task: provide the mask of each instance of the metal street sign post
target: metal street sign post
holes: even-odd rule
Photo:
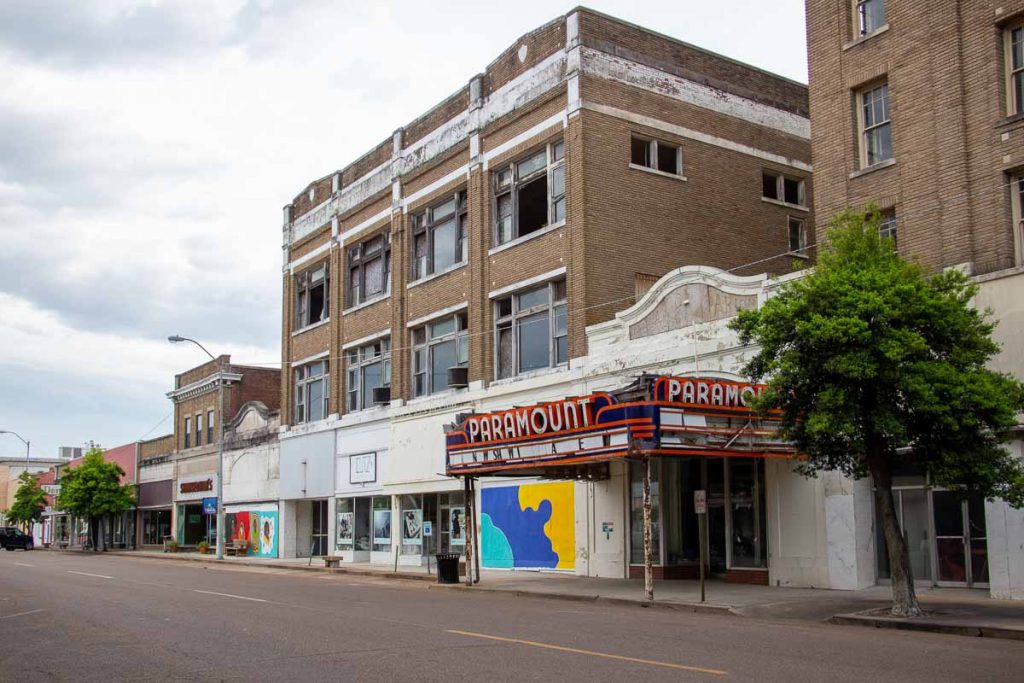
[[[698,530],[699,558],[700,566],[699,570],[700,592],[700,600],[703,604],[705,600],[705,541],[706,519],[707,506],[706,501],[706,490],[694,490],[694,503],[695,511],[698,517]]]

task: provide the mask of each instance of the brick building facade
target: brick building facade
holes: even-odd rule
[[[390,537],[390,520],[433,519],[439,526],[438,548],[452,549],[442,510],[459,511],[464,500],[443,472],[443,425],[486,398],[532,402],[565,390],[567,378],[588,352],[584,329],[631,305],[659,277],[683,264],[706,264],[742,274],[789,271],[812,256],[813,222],[807,87],[582,7],[523,36],[457,92],[349,165],[310,183],[284,209],[281,433],[281,524],[284,555],[324,554],[337,548],[332,537],[351,522],[357,539],[349,551],[353,560],[420,562],[429,543]]]
[[[997,324],[994,336],[1003,348],[992,364],[995,369],[1024,378],[1024,233],[1021,222],[1024,197],[1024,1],[928,2],[924,0],[809,0],[806,4],[816,214],[820,224],[841,210],[875,204],[883,213],[882,231],[895,235],[899,252],[934,270],[955,266],[974,276],[979,288],[976,304],[991,311]],[[956,493],[932,487],[924,474],[907,472],[896,495],[901,521],[910,543],[911,568],[915,579],[926,583],[988,587],[995,597],[1024,599],[1024,513],[997,500],[961,499]],[[857,540],[858,586],[887,579],[889,569],[882,540]],[[1024,458],[1020,426],[1009,448]],[[871,521],[870,510],[856,515]]]

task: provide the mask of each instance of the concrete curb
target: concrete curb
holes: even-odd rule
[[[278,562],[219,561],[214,557],[191,557],[169,553],[165,555],[143,555],[134,553],[130,551],[109,551],[104,555],[111,556],[119,556],[156,561],[173,561],[211,564],[223,567],[234,567],[280,569],[314,572],[355,575],[369,577],[376,577],[386,579],[394,579],[436,582],[436,575],[407,572],[396,572],[368,571],[345,567],[339,568],[330,568],[323,566]],[[73,553],[76,551],[60,551]]]
[[[211,564],[229,567],[233,566],[278,569],[340,574],[387,579],[412,580],[428,582],[428,588],[498,593],[527,598],[554,599],[563,601],[586,602],[663,609],[700,614],[710,614],[722,616],[740,616],[728,606],[709,603],[688,603],[667,601],[648,603],[641,599],[611,597],[594,594],[582,594],[525,591],[517,588],[492,587],[487,585],[467,586],[463,583],[455,584],[438,584],[436,575],[406,572],[393,572],[371,571],[348,567],[333,568],[278,562],[219,561],[212,557],[185,556],[172,553],[161,555],[143,555],[128,551],[109,551],[104,555],[130,557],[158,561],[173,561]],[[77,551],[59,551],[73,553]]]
[[[604,604],[663,609],[700,614],[709,614],[723,616],[740,616],[728,606],[709,603],[689,603],[666,601],[648,603],[642,599],[609,597],[593,594],[581,594],[527,591],[516,588],[491,587],[486,585],[468,586],[461,584],[431,584],[429,588],[506,594],[526,598],[551,599],[574,602],[591,602]]]
[[[911,619],[878,616],[867,612],[835,615],[828,620],[832,624],[914,631],[973,637],[982,637],[1013,640],[1024,640],[1024,630],[994,626],[963,624],[951,621]]]

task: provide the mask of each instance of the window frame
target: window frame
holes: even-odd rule
[[[895,157],[892,130],[891,96],[888,80],[884,80],[862,87],[856,91],[856,105],[860,160],[861,169],[868,169],[892,161]],[[883,88],[885,92],[885,109],[888,117],[882,121],[873,121],[869,127],[865,116],[867,96]],[[888,128],[889,144],[889,157],[873,161],[869,160],[869,136],[886,127]]]
[[[894,243],[898,245],[898,223],[895,208],[889,208],[878,211],[879,221],[878,233],[881,238],[891,238]]]
[[[184,416],[184,438],[183,442],[184,444],[183,448],[187,449],[191,447],[191,416]]]
[[[413,398],[418,398],[438,394],[451,388],[446,383],[445,387],[438,389],[433,386],[433,352],[437,346],[455,340],[455,356],[457,363],[454,367],[468,367],[469,363],[470,340],[467,308],[452,313],[436,317],[410,329],[410,374],[411,378],[410,393]],[[431,327],[454,319],[454,331],[431,339]],[[417,356],[420,351],[424,352],[425,363],[421,370],[417,365]],[[418,391],[417,378],[420,374],[424,376],[423,383],[424,391]],[[416,338],[422,329],[423,341],[417,343]],[[465,355],[466,361],[458,360]]]
[[[1003,30],[1004,70],[1006,90],[1006,116],[1014,116],[1024,114],[1024,21],[1018,21],[1006,26]],[[1022,48],[1021,62],[1019,66],[1014,67],[1013,33],[1020,32],[1020,40]],[[1018,74],[1021,78],[1020,87],[1015,86],[1015,78]]]
[[[789,215],[787,221],[787,241],[789,249],[789,254],[801,258],[809,258],[808,249],[807,228],[806,221],[803,217]],[[794,250],[792,240],[794,223],[799,223],[798,236],[799,247]]]
[[[300,330],[330,320],[330,270],[329,259],[320,263],[304,270],[294,275],[295,291],[295,329]],[[309,319],[309,305],[311,293],[314,288],[320,285],[320,281],[313,280],[319,274],[324,289],[323,300],[323,309],[319,320],[314,321]]]
[[[682,145],[662,140],[646,135],[638,133],[630,133],[630,167],[653,172],[676,178],[684,178],[682,152]],[[673,147],[675,151],[675,171],[664,171],[659,166],[659,146]],[[648,144],[647,156],[652,165],[636,163],[633,159],[633,146],[634,140]]]
[[[888,25],[887,10],[885,0],[852,0],[853,10],[853,25],[855,32],[854,38],[864,38],[872,35],[876,33],[884,27]],[[867,20],[868,13],[864,11],[867,6],[876,2],[880,4],[881,10],[881,23],[867,31]]]
[[[435,202],[413,216],[410,222],[410,282],[415,282],[466,263],[468,259],[468,234],[469,230],[468,211],[468,189],[464,187]],[[447,224],[450,220],[454,220],[455,225],[454,256],[458,256],[451,265],[439,271],[434,263],[435,237],[437,229]],[[416,252],[417,246],[417,238],[425,234],[426,246],[425,262],[421,273],[419,259]],[[452,201],[456,204],[454,212],[439,219],[433,216],[436,209]]]
[[[195,426],[195,446],[197,447],[202,445],[203,424],[202,423],[202,412],[200,412],[195,414],[195,418],[194,422]]]
[[[214,416],[215,412],[212,408],[207,411],[207,443],[213,443],[214,439],[213,425],[214,421]]]
[[[770,169],[762,169],[762,199],[781,203],[791,206],[803,208],[807,208],[806,200],[805,179],[790,175]],[[798,185],[798,203],[789,202],[785,200],[785,180],[796,181]],[[765,196],[764,192],[765,178],[770,177],[774,179],[775,185],[776,197],[771,197]]]
[[[511,379],[525,374],[564,367],[569,364],[568,341],[568,302],[567,279],[559,277],[539,285],[529,286],[491,300],[494,316],[493,341],[494,365],[494,380]],[[526,370],[521,370],[520,347],[520,320],[540,313],[546,310],[548,314],[548,366]],[[512,341],[511,355],[513,366],[509,374],[504,374],[501,358],[501,330],[506,324]],[[547,289],[547,302],[529,307],[525,309],[520,309],[520,297],[536,292],[542,289]],[[564,331],[559,335],[557,327],[558,309],[562,309],[565,327]],[[559,360],[558,340],[565,338],[565,360]],[[509,314],[501,314],[502,303],[511,300]],[[565,290],[562,298],[555,298],[559,287]]]
[[[389,229],[385,229],[348,246],[345,253],[346,265],[345,299],[346,310],[380,299],[386,298],[391,293],[391,238]],[[366,270],[376,259],[382,259],[383,277],[383,286],[381,292],[376,292],[371,296],[366,295]],[[380,250],[367,254],[366,250],[369,245],[377,240],[381,240]],[[359,285],[355,290],[352,286],[353,272],[358,272]]]
[[[1010,183],[1011,197],[1011,216],[1014,239],[1015,262],[1017,266],[1024,265],[1024,170],[1012,174]]]
[[[323,403],[323,420],[329,416],[330,386],[330,359],[324,358],[306,363],[294,369],[293,382],[294,391],[293,406],[293,424],[306,424],[314,421],[309,418],[310,396],[311,386],[320,381],[324,382]],[[312,372],[315,366],[323,366],[320,374],[313,375]]]
[[[564,136],[560,136],[533,149],[528,153],[516,157],[504,164],[492,168],[491,173],[492,207],[492,243],[495,248],[541,232],[546,229],[564,222],[567,214],[565,148]],[[546,176],[547,219],[545,224],[528,233],[521,233],[519,207],[519,193],[522,188],[541,178]],[[510,217],[511,222],[508,239],[502,240],[501,216],[499,212],[500,199],[506,195],[510,196]],[[517,174],[521,164],[541,154],[545,153],[545,165],[521,177]],[[560,194],[555,192],[554,181],[555,175],[561,173],[562,186]],[[502,173],[508,173],[508,181],[507,185],[501,181]]]
[[[381,365],[381,375],[382,381],[379,387],[390,387],[392,378],[391,335],[387,334],[369,342],[345,349],[345,411],[351,413],[376,407],[372,400],[372,391],[369,395],[365,392],[366,382],[366,370],[375,365]],[[374,356],[367,356],[363,353],[376,347],[381,348]],[[354,398],[356,408],[351,404]]]

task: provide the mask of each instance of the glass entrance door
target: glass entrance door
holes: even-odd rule
[[[983,499],[975,495],[964,500],[957,493],[948,491],[932,491],[935,534],[935,544],[937,563],[938,582],[943,583],[969,586],[988,583],[987,543]]]
[[[312,514],[312,524],[311,555],[315,557],[327,555],[328,549],[328,500],[316,500],[310,502]]]

